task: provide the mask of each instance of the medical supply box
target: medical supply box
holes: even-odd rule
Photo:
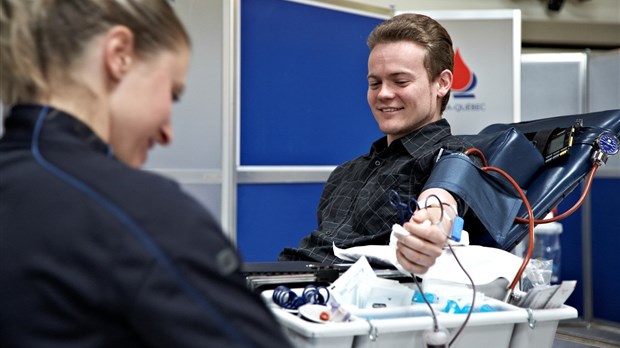
[[[314,322],[295,312],[281,308],[271,300],[272,290],[262,291],[262,298],[269,306],[285,332],[295,347],[328,347],[332,348],[369,347],[426,347],[424,340],[424,332],[433,330],[434,325],[430,310],[425,304],[418,304],[402,307],[356,309],[351,311],[352,319],[346,322]],[[527,310],[491,298],[487,298],[477,304],[465,327],[451,346],[456,348],[479,347],[509,348],[552,347],[559,320],[577,318],[577,310],[567,305],[554,309]],[[435,309],[439,326],[450,331],[450,340],[463,324],[467,314],[449,314]],[[484,305],[490,305],[495,311],[485,312],[478,310]]]

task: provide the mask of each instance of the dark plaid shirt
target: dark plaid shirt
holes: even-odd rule
[[[461,152],[472,146],[459,138],[451,136],[450,126],[444,118],[394,141],[388,147],[386,136],[373,143],[369,153],[338,166],[331,174],[325,186],[318,208],[318,229],[302,239],[299,248],[285,248],[279,256],[279,260],[309,260],[329,263],[342,262],[333,255],[332,243],[341,248],[346,248],[363,245],[383,245],[388,243],[392,225],[399,222],[398,212],[389,203],[386,191],[393,189],[406,198],[418,196],[429,176],[440,149]]]

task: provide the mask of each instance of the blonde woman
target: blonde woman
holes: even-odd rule
[[[2,0],[0,11],[1,82],[0,97],[4,107],[4,134],[0,142],[0,347],[276,347],[288,345],[274,319],[259,297],[249,291],[239,271],[240,258],[213,218],[202,206],[184,194],[176,183],[139,169],[153,144],[166,145],[174,138],[170,122],[171,105],[183,93],[190,54],[190,38],[166,0]]]

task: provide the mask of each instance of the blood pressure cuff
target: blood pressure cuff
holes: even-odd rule
[[[513,187],[504,180],[503,181],[484,171],[467,156],[461,153],[455,153],[441,157],[437,162],[424,188],[442,188],[461,198],[473,212],[496,242],[501,245],[506,238],[522,203],[521,198]]]
[[[544,158],[540,152],[527,136],[513,127],[498,130],[486,129],[475,135],[464,135],[460,136],[463,140],[470,142],[473,146],[481,151],[485,156],[489,166],[500,168],[511,176],[521,188],[527,188],[537,175],[544,165]],[[492,172],[491,175],[504,179],[499,173]]]
[[[461,198],[476,217],[481,226],[474,226],[476,230],[484,228],[494,241],[487,241],[488,238],[482,238],[478,241],[487,246],[505,248],[513,242],[512,230],[514,223],[514,219],[522,208],[522,199],[510,182],[499,173],[484,171],[465,154],[451,154],[439,158],[424,189],[435,187],[442,188]],[[541,154],[527,137],[513,127],[491,131],[484,131],[476,135],[464,135],[460,136],[484,154],[489,166],[499,168],[512,177],[519,187],[526,189],[544,165],[544,160]],[[485,231],[476,231],[478,235]]]

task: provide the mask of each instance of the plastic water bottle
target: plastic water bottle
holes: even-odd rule
[[[561,223],[557,222],[550,223],[537,225],[534,230],[535,235],[535,239],[532,258],[539,258],[543,260],[552,260],[553,262],[551,278],[551,284],[560,283],[561,250],[560,236],[563,230]]]

